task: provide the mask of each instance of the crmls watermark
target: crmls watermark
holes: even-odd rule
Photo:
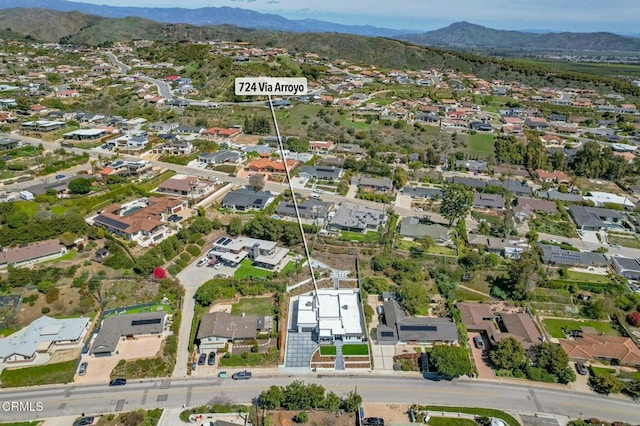
[[[41,401],[2,401],[0,404],[0,412],[39,412],[43,411],[44,407],[44,403]]]

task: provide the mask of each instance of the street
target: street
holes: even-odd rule
[[[332,375],[262,376],[254,370],[254,378],[246,381],[213,378],[171,379],[147,379],[140,381],[131,381],[124,387],[114,388],[102,385],[74,386],[50,386],[0,391],[0,399],[4,401],[43,401],[44,409],[40,412],[3,412],[2,421],[32,420],[53,417],[78,415],[83,412],[89,415],[113,412],[125,412],[141,408],[146,409],[201,405],[210,402],[214,398],[223,398],[231,402],[249,403],[270,385],[286,385],[295,379],[318,384],[342,396],[356,388],[366,402],[414,403],[474,407],[485,407],[529,413],[545,413],[585,418],[596,417],[603,419],[623,421],[634,424],[640,419],[640,406],[633,401],[565,390],[477,380],[429,381],[415,375],[391,375],[375,376],[368,374],[357,376]]]

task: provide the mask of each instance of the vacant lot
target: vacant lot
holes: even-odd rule
[[[619,245],[623,247],[632,248],[640,248],[640,239],[631,237],[632,238],[613,235],[609,234],[607,238],[610,244],[615,244]]]
[[[239,302],[232,305],[231,315],[240,315],[240,314],[261,316],[264,315],[273,315],[273,308],[274,306],[272,297],[257,297],[253,298],[242,298]]]
[[[469,135],[468,140],[468,147],[470,154],[475,155],[482,157],[493,157],[494,153],[494,136],[491,134],[483,134],[477,133]]]
[[[0,375],[0,380],[2,383],[2,387],[13,387],[32,386],[49,384],[68,383],[72,381],[77,360],[72,361],[15,369],[4,369]]]
[[[564,319],[544,319],[543,324],[551,336],[555,338],[564,338],[563,328],[570,330],[580,330],[581,327],[592,327],[597,331],[609,335],[619,335],[610,323],[599,321],[579,321]]]

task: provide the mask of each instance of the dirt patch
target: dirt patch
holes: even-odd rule
[[[365,417],[379,417],[385,419],[385,424],[395,422],[403,423],[408,423],[409,421],[408,413],[410,406],[409,404],[391,404],[369,403],[363,403]]]
[[[308,419],[307,424],[321,426],[353,426],[355,423],[355,414],[343,414],[339,416],[334,413],[322,411],[307,411]],[[273,412],[269,412],[273,420],[272,424],[280,426],[294,426],[298,424],[293,421],[293,419],[300,411],[275,411]]]
[[[218,303],[220,304],[215,304],[210,307],[209,312],[209,313],[218,312],[226,312],[231,313],[232,308],[232,304],[230,303]]]
[[[81,348],[75,348],[73,349],[69,349],[57,350],[53,353],[49,362],[47,363],[57,363],[69,361],[77,359],[81,352]]]
[[[59,288],[59,296],[58,300],[50,304],[46,302],[46,296],[34,290],[25,292],[24,296],[27,297],[31,295],[38,295],[38,299],[34,302],[32,307],[29,303],[22,303],[18,312],[15,320],[18,326],[23,327],[27,326],[34,320],[43,315],[42,308],[49,308],[49,312],[45,315],[54,316],[64,316],[81,315],[78,310],[80,298],[79,289],[68,287]]]
[[[370,368],[370,364],[366,363],[346,363],[345,361],[345,368],[348,369],[368,369]]]

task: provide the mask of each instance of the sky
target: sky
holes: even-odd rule
[[[172,0],[82,0],[86,3],[105,4],[114,6],[169,7],[196,8],[210,6],[225,6],[249,9],[264,13],[275,13],[290,19],[317,19],[346,24],[373,25],[380,27],[426,31],[443,27],[458,21],[466,21],[498,29],[567,31],[584,32],[607,31],[622,34],[640,34],[640,0],[403,0],[399,1],[377,0],[184,0],[178,2]]]

